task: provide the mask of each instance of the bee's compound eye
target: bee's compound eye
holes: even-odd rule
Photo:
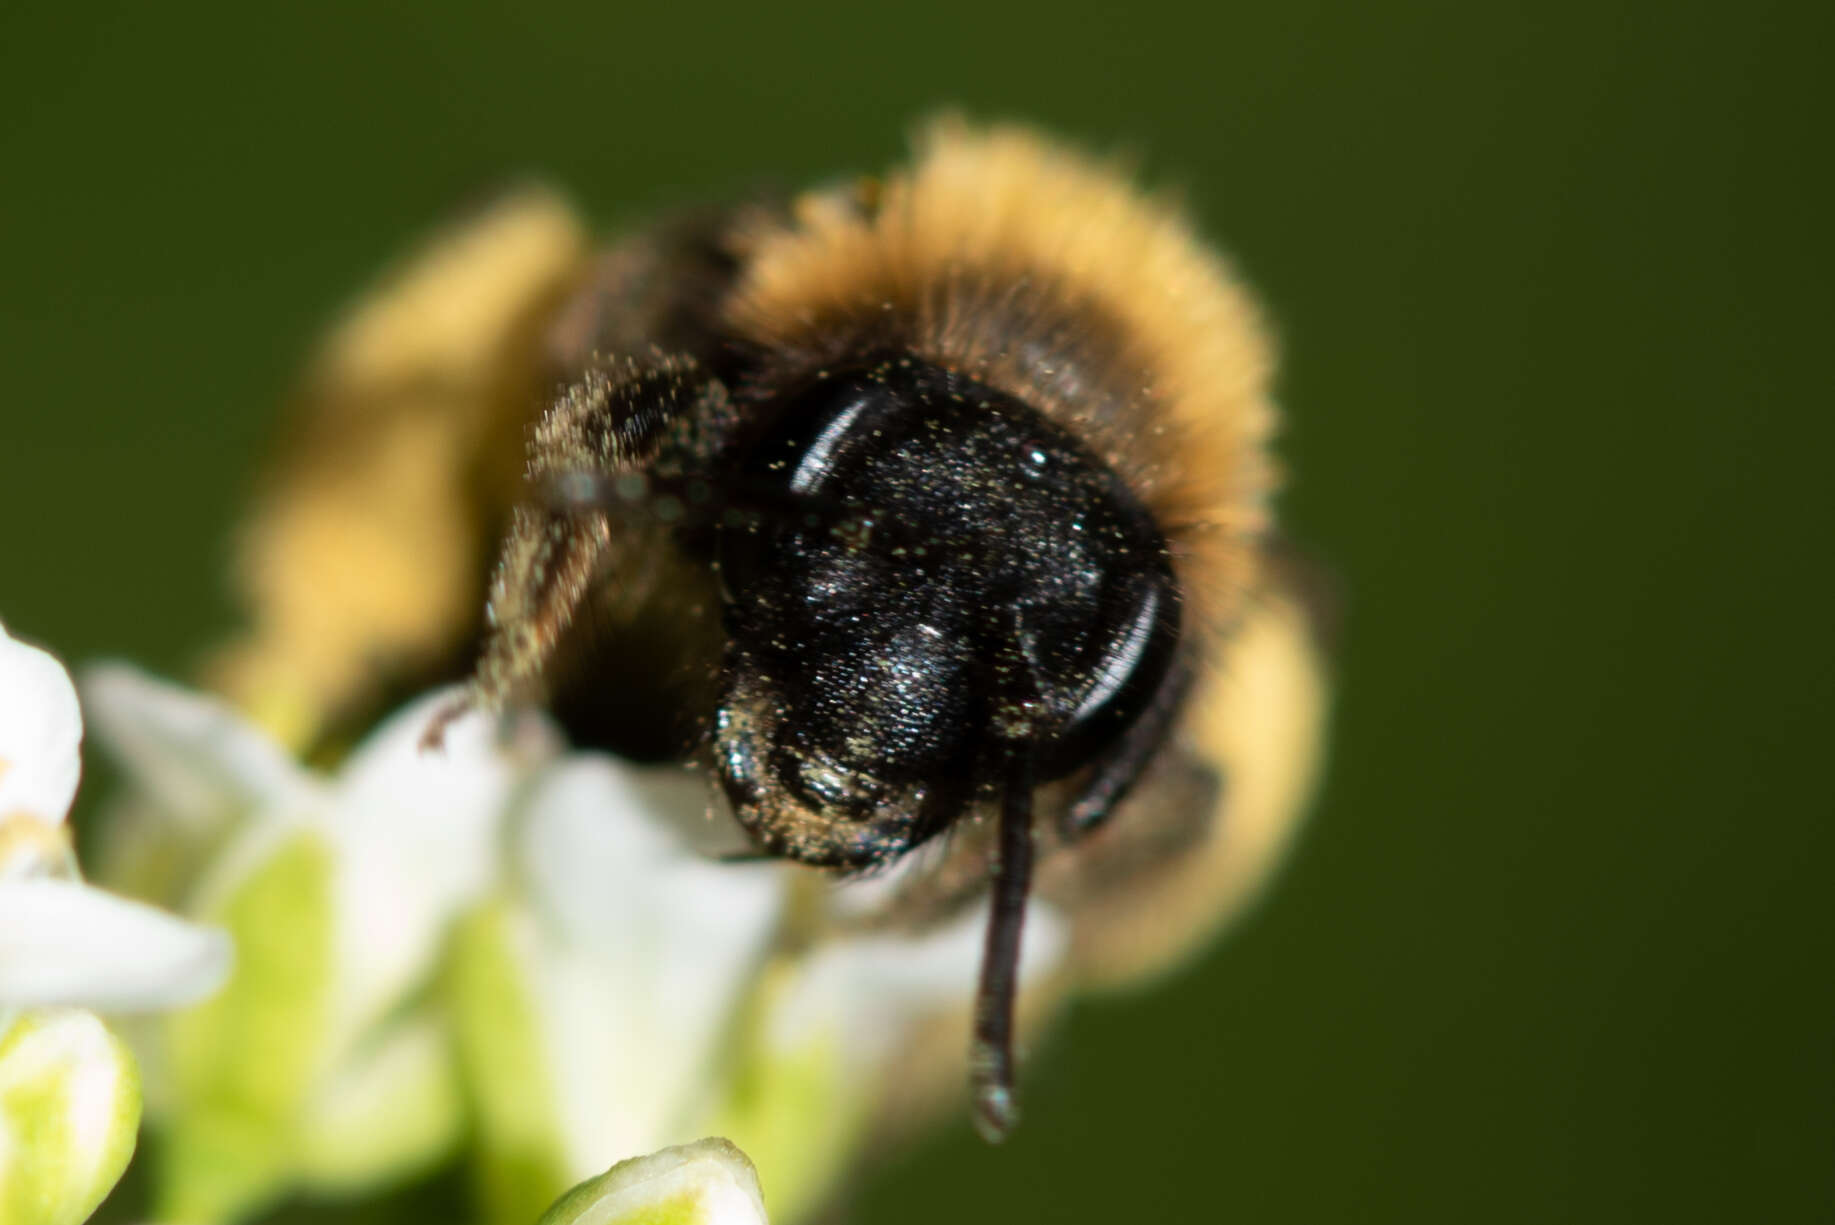
[[[1180,637],[1182,604],[1177,583],[1161,549],[1149,551],[1150,564],[1117,566],[1110,570],[1097,631],[1082,642],[1076,656],[1058,665],[1071,708],[1043,757],[1040,770],[1047,778],[1074,771],[1131,725],[1154,700],[1175,660]],[[1047,641],[1038,646],[1049,653]]]

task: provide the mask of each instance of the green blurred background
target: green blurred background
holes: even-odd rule
[[[1792,1220],[1835,1219],[1835,1015],[1830,786],[1828,249],[1827,5],[1280,3],[1188,9],[1074,2],[1032,11],[951,0],[917,7],[496,4],[385,11],[381,6],[6,5],[0,12],[0,616],[74,660],[115,652],[176,672],[231,622],[222,580],[227,538],[279,400],[317,328],[384,263],[457,202],[523,170],[550,174],[606,223],[762,181],[795,183],[896,158],[909,121],[941,103],[1029,118],[1098,147],[1138,150],[1152,179],[1178,186],[1266,296],[1285,336],[1289,523],[1340,573],[1349,592],[1334,757],[1314,825],[1271,903],[1188,975],[1149,996],[1084,1003],[1030,1074],[1027,1123],[997,1152],[959,1125],[859,1186],[850,1213],[858,1222]]]

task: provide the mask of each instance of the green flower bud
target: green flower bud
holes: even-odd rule
[[[744,1153],[725,1139],[710,1138],[622,1162],[569,1191],[542,1217],[538,1225],[768,1225],[756,1172]]]
[[[23,1014],[0,1037],[0,1225],[73,1225],[86,1219],[115,1185],[133,1153],[141,1109],[140,1085],[134,1060],[120,1041],[93,1013],[72,1009],[55,1009]]]

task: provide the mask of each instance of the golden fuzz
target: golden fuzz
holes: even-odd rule
[[[925,130],[914,165],[864,189],[871,205],[847,207],[832,196],[805,199],[790,225],[762,225],[747,237],[749,262],[725,312],[735,331],[765,349],[821,353],[834,333],[877,317],[911,316],[910,332],[899,337],[924,358],[964,371],[1046,411],[1098,445],[1147,498],[1181,557],[1183,574],[1205,612],[1230,613],[1254,582],[1252,541],[1268,526],[1265,505],[1274,477],[1263,447],[1275,419],[1267,388],[1273,350],[1251,299],[1178,211],[1137,191],[1125,176],[1019,127],[975,128],[945,119]],[[1119,356],[1103,370],[1078,369],[1095,332],[1113,333]],[[1090,419],[1088,402],[1096,380],[1121,400],[1108,420]],[[988,327],[989,313],[1004,314],[1011,327]]]

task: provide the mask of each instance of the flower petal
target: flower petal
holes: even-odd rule
[[[0,1036],[0,1221],[55,1225],[76,1225],[88,1218],[120,1177],[134,1149],[141,1104],[138,1074],[128,1050],[92,1013],[61,1009],[24,1015]]]
[[[691,953],[686,962],[700,965],[695,977],[728,981],[736,963],[749,963],[768,936],[772,918],[781,903],[787,869],[782,863],[721,863],[692,850],[679,829],[707,824],[705,784],[678,768],[637,769],[602,755],[580,754],[546,774],[529,800],[521,839],[527,890],[558,922],[566,940],[592,949],[596,955],[670,974],[687,967],[669,952]]]
[[[353,1196],[430,1168],[459,1144],[465,1116],[447,1037],[434,1016],[424,1011],[389,1024],[333,1073],[314,1093],[297,1132],[302,1179],[315,1190]]]
[[[351,1035],[399,1004],[404,993],[420,984],[432,969],[450,923],[463,906],[478,899],[497,881],[501,821],[528,765],[498,744],[494,718],[475,712],[458,719],[447,730],[442,749],[423,751],[420,741],[435,712],[454,696],[451,691],[426,696],[395,715],[359,749],[333,787],[321,826],[335,854],[334,913],[337,926],[338,995],[334,1028]]]
[[[42,878],[0,883],[0,1006],[21,1007],[73,1005],[120,1011],[161,1008],[192,1002],[214,991],[227,976],[232,949],[225,933],[186,922],[148,905],[121,898],[76,881]]]
[[[81,713],[73,685],[64,667],[50,654],[11,638],[0,624],[0,818],[23,811],[53,825],[64,820],[80,778]]]
[[[163,682],[130,665],[108,662],[83,669],[84,704],[96,734],[166,814],[195,823],[206,823],[228,812],[292,810],[312,803],[315,783],[276,743],[221,701]]]
[[[671,830],[671,822],[705,819],[703,789],[667,785],[686,776],[679,770],[641,771],[598,756],[580,756],[553,771],[530,801],[522,845],[532,906],[551,920],[531,970],[573,1170],[597,1169],[618,1155],[667,1143],[716,1075],[714,1051],[771,938],[784,899],[788,870],[781,865],[714,863],[687,849]]]
[[[725,1139],[710,1138],[625,1161],[568,1192],[542,1217],[538,1225],[768,1225],[756,1173],[744,1153]]]
[[[900,1046],[909,1027],[941,1012],[966,1008],[974,992],[985,942],[987,903],[949,923],[921,934],[876,933],[835,941],[817,950],[799,969],[797,981],[771,1016],[771,1038],[781,1049],[795,1050],[817,1032],[832,1027],[844,1035],[851,1063],[856,1067],[869,1066]],[[1067,927],[1053,907],[1035,899],[1028,907],[1021,945],[1020,986],[1025,988],[1055,970],[1063,960],[1067,944]]]
[[[985,938],[986,905],[922,934],[881,933],[834,939],[772,975],[752,1002],[757,1031],[739,1037],[737,1067],[727,1076],[722,1100],[703,1126],[735,1138],[771,1175],[774,1210],[783,1221],[803,1220],[824,1201],[890,1101],[908,1127],[961,1097],[967,1083],[968,1020]],[[1066,924],[1052,908],[1036,900],[1029,907],[1022,948],[1021,985],[1033,993],[1064,961]]]

